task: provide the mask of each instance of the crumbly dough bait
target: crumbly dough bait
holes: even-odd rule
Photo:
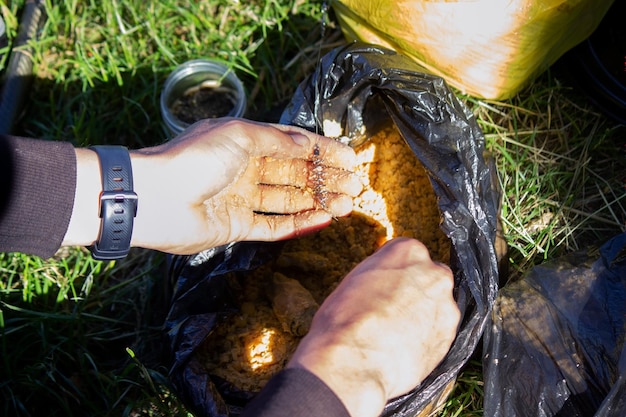
[[[228,278],[241,310],[218,327],[196,352],[209,373],[226,380],[239,390],[258,391],[271,377],[285,366],[301,338],[309,328],[314,312],[347,273],[389,239],[401,236],[417,238],[428,247],[433,259],[445,263],[449,262],[450,242],[440,229],[440,214],[427,173],[394,127],[389,125],[356,149],[359,162],[357,172],[364,184],[363,191],[354,201],[354,211],[350,216],[337,219],[328,227],[312,235],[285,242],[278,257],[273,261],[247,273],[230,274]]]

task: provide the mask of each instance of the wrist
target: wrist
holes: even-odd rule
[[[74,203],[71,218],[62,245],[65,246],[90,246],[97,240],[100,226],[100,219],[98,215],[99,209],[99,196],[101,188],[101,179],[98,158],[95,152],[91,150],[78,147],[75,151],[77,164],[76,175],[76,187],[74,195]]]
[[[164,158],[160,158],[158,153],[151,152],[147,149],[130,151],[134,175],[134,184],[135,190],[141,202],[138,206],[131,243],[131,246],[155,250],[166,250],[158,243],[167,238],[167,229],[163,224],[172,220],[166,217],[167,211],[175,192],[173,185],[168,183],[168,177],[162,173],[170,172],[167,166],[168,161]]]
[[[387,401],[386,389],[378,372],[367,368],[367,361],[363,359],[368,355],[359,355],[357,347],[323,341],[321,337],[317,336],[307,341],[303,340],[301,344],[304,348],[298,348],[286,368],[303,368],[314,374],[326,384],[338,397],[352,416],[364,417],[369,416],[375,417],[380,415]]]
[[[145,220],[147,208],[153,205],[151,191],[148,172],[149,172],[149,158],[139,151],[130,151],[130,155],[133,172],[134,189],[141,203],[137,207],[137,211],[134,223],[134,227],[131,242],[131,246],[136,247],[141,247],[151,249],[147,242],[146,233]],[[155,228],[155,222],[151,225]],[[157,181],[155,178],[153,181]]]
[[[170,237],[171,229],[165,226],[172,221],[172,216],[176,213],[175,200],[179,199],[176,193],[181,186],[174,181],[168,158],[161,153],[155,152],[148,148],[132,151],[130,155],[133,168],[135,190],[141,203],[138,206],[134,224],[134,229],[130,246],[168,252],[172,249],[168,244]]]
[[[62,244],[64,246],[92,246],[98,239],[102,220],[99,216],[100,204],[100,195],[102,188],[102,176],[97,154],[93,150],[86,148],[76,148],[77,175],[73,209],[69,225]],[[158,224],[154,219],[150,220],[150,208],[158,207],[154,191],[159,191],[149,185],[153,183],[159,183],[155,176],[159,170],[149,168],[156,163],[151,160],[150,156],[140,151],[130,151],[134,188],[141,202],[137,207],[137,212],[132,233],[131,246],[138,247],[151,248],[154,239],[150,239],[148,232]]]

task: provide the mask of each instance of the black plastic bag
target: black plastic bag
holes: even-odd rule
[[[485,377],[484,415],[495,416],[626,416],[626,410],[626,282],[626,234],[621,234],[607,242],[600,249],[589,253],[575,253],[533,268],[522,280],[506,286],[501,291],[493,308],[493,328],[485,333],[487,351],[484,359]]]
[[[442,216],[442,229],[452,241],[450,265],[455,275],[455,293],[463,316],[456,340],[443,362],[422,384],[410,393],[392,401],[386,407],[383,415],[410,416],[430,407],[454,381],[460,369],[472,354],[480,339],[497,293],[498,275],[495,242],[499,194],[493,181],[493,173],[484,159],[484,138],[472,114],[454,95],[441,78],[418,72],[414,63],[392,51],[369,45],[355,43],[333,50],[323,57],[314,74],[302,83],[281,117],[281,123],[301,126],[324,134],[324,124],[330,121],[342,127],[342,134],[355,144],[380,116],[391,119],[430,175]],[[228,391],[223,383],[205,374],[195,360],[193,351],[210,333],[216,322],[236,308],[230,300],[222,276],[228,272],[250,270],[271,256],[275,243],[235,243],[191,257],[172,257],[171,262],[171,276],[175,281],[175,293],[166,325],[172,350],[175,354],[170,376],[176,390],[191,410],[199,416],[234,416],[254,393]]]

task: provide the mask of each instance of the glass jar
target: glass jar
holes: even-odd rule
[[[232,70],[221,62],[205,59],[198,59],[185,62],[176,68],[166,79],[160,98],[160,106],[163,119],[168,129],[174,137],[196,121],[208,118],[227,117],[242,117],[245,112],[247,102],[243,84]]]

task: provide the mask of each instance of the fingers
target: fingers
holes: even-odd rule
[[[328,212],[321,210],[312,210],[289,216],[256,214],[254,216],[254,225],[247,237],[247,240],[267,241],[273,241],[300,237],[314,232],[328,225],[332,220],[332,215]]]
[[[352,198],[360,192],[362,185],[357,176],[352,172],[339,168],[316,165],[312,162],[301,159],[278,159],[271,157],[258,157],[248,167],[243,177],[248,184],[240,196],[247,201],[251,209],[257,212],[279,214],[291,214],[320,209],[328,211],[332,216],[339,217],[350,213],[352,209]]]
[[[293,126],[279,125],[272,125],[273,131],[269,134],[264,134],[262,140],[258,140],[254,142],[254,149],[250,152],[254,156],[270,156],[277,159],[291,159],[312,160],[316,147],[319,149],[319,157],[325,166],[349,170],[353,170],[357,162],[356,155],[353,149],[333,139],[318,135]]]
[[[428,249],[423,243],[416,239],[407,237],[397,237],[387,242],[377,250],[373,257],[380,258],[375,262],[389,263],[396,266],[401,261],[401,265],[422,264],[428,264],[430,268],[446,274],[452,276],[452,271],[448,266],[440,262],[434,262],[431,257]]]
[[[315,167],[313,162],[301,159],[292,159],[286,160],[263,157],[256,160],[255,168],[257,172],[258,183],[272,185],[288,185],[303,188],[312,189],[316,187],[313,171]],[[356,196],[362,190],[362,185],[358,178],[352,172],[332,167],[322,166],[323,186],[326,191],[334,193],[340,193],[352,196]]]
[[[328,211],[332,216],[339,217],[348,214],[352,209],[352,199],[347,195],[332,193],[327,193],[323,196],[324,202],[320,201],[320,197],[304,189],[300,189],[295,187],[283,187],[259,185],[258,190],[259,197],[253,204],[252,209],[257,212],[264,213],[291,214],[312,210],[321,209]]]

